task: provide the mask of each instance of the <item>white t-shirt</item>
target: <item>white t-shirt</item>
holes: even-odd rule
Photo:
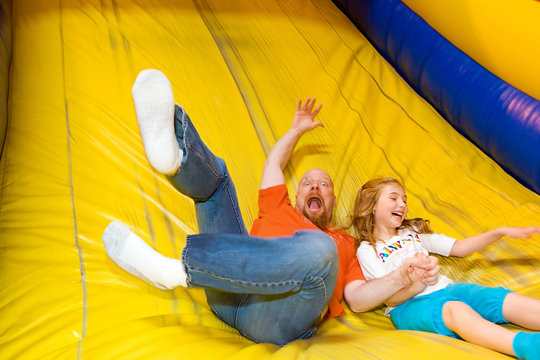
[[[406,259],[417,253],[423,253],[427,255],[431,252],[448,257],[456,239],[440,234],[418,234],[407,229],[398,230],[398,235],[384,242],[380,241],[376,243],[376,252],[370,243],[365,241],[361,243],[357,251],[357,257],[366,280],[370,280],[384,276],[401,266]],[[436,284],[428,286],[420,293],[415,296],[425,295],[443,288],[454,282],[440,273]]]

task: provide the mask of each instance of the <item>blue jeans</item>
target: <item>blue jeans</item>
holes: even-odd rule
[[[202,141],[184,110],[178,105],[175,109],[175,130],[178,142],[184,154],[179,170],[175,175],[169,177],[170,182],[181,192],[194,200],[200,234],[187,236],[182,258],[186,268],[189,286],[205,288],[208,303],[215,314],[223,321],[236,329],[244,336],[258,342],[266,342],[282,345],[294,340],[308,338],[314,335],[320,321],[320,315],[333,294],[338,269],[337,250],[331,238],[319,231],[300,231],[289,237],[264,238],[248,236],[239,208],[235,189],[224,161],[212,154]]]

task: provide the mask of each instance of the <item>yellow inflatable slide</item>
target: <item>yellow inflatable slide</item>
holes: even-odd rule
[[[429,218],[435,231],[459,238],[504,225],[540,225],[540,196],[520,185],[487,156],[451,128],[424,100],[417,96],[330,0],[221,1],[217,0],[59,0],[1,0],[1,138],[3,142],[0,165],[0,359],[274,359],[503,359],[508,357],[462,341],[433,334],[396,330],[382,308],[365,314],[352,314],[325,322],[315,337],[286,345],[254,344],[217,319],[208,309],[203,290],[158,291],[118,268],[107,256],[100,237],[110,221],[119,220],[138,230],[138,235],[164,255],[179,257],[186,234],[198,232],[192,201],[176,192],[163,176],[153,171],[144,154],[131,97],[131,87],[138,73],[145,68],[160,68],[171,80],[176,101],[183,105],[211,150],[226,160],[237,189],[244,219],[249,229],[257,213],[257,194],[264,158],[277,139],[289,128],[298,98],[314,96],[324,105],[319,118],[326,125],[307,134],[298,145],[285,174],[289,191],[294,192],[299,175],[312,166],[327,169],[335,180],[338,203],[335,223],[345,223],[357,189],[369,178],[383,174],[401,179],[408,190],[410,215]],[[540,236],[522,240],[505,239],[465,259],[441,259],[443,273],[457,280],[505,287],[540,298]]]

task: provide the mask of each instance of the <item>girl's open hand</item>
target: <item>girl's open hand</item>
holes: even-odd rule
[[[529,238],[534,234],[540,234],[540,227],[531,226],[529,227],[506,227],[502,228],[504,235],[505,236],[518,239]]]

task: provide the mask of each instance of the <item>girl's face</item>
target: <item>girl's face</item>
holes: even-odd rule
[[[407,197],[402,187],[395,183],[391,183],[384,186],[373,210],[374,220],[376,226],[381,227],[395,229],[401,226],[402,222],[406,215],[408,210],[407,203]]]

